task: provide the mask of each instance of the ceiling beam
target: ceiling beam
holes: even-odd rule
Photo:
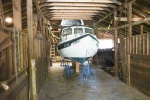
[[[135,22],[133,22],[129,24],[123,25],[116,28],[119,29],[125,28],[129,26],[133,26],[137,25],[148,22],[150,21],[150,17],[148,18],[146,18],[142,20]],[[107,30],[106,26],[105,28],[97,28],[100,30]],[[108,29],[110,30],[114,30],[114,26],[113,28]]]
[[[78,15],[52,15],[52,17],[85,17],[85,15],[81,15],[77,14]],[[92,17],[92,15],[88,15],[88,17]]]
[[[91,2],[94,3],[92,2],[97,3],[115,3],[113,2],[117,0],[45,0],[45,2],[85,2],[83,3],[87,2]]]
[[[55,17],[49,18],[48,16],[48,19],[53,20],[58,20],[67,19],[74,20],[78,19],[81,20],[79,19],[86,20],[91,20],[91,18],[90,17],[82,16],[70,16],[68,17]]]
[[[83,12],[74,12],[76,13],[72,12],[67,12],[69,13],[63,12],[55,12],[50,14],[55,15],[97,15],[95,14],[97,13],[87,12],[86,12],[83,14]]]
[[[49,12],[56,12],[54,13],[59,12],[67,12],[65,13],[70,12],[75,12],[73,13],[77,12],[81,12],[83,13],[86,12],[84,13],[89,12],[100,12],[97,10],[76,10],[72,9],[72,10],[67,9],[69,10],[65,9],[67,10],[57,9],[58,10],[53,10]]]
[[[58,16],[94,16],[96,14],[92,13],[83,13],[85,14],[81,13],[47,13],[43,15],[48,16],[53,16],[51,17]]]
[[[50,7],[47,9],[60,9],[60,10],[64,9],[65,11],[65,9],[74,10],[105,10],[103,8],[97,7],[69,7],[65,6],[67,7]]]
[[[127,21],[127,17],[120,17],[120,19],[119,21]],[[142,20],[142,18],[132,18],[132,21],[138,21]],[[115,20],[118,20],[119,18],[119,17],[115,17]]]
[[[54,6],[67,7],[65,6],[70,7],[76,7],[74,6],[83,7],[109,7],[109,5],[105,4],[91,3],[82,3],[68,2],[69,3],[60,2],[62,3],[56,2],[52,3],[45,3],[40,5],[40,7],[49,7]]]
[[[79,2],[88,3],[86,2],[95,3],[114,3],[118,5],[122,5],[121,4],[118,0],[38,0],[38,4],[48,2]]]

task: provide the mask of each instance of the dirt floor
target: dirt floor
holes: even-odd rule
[[[40,93],[38,97],[38,100],[150,100],[150,97],[147,96],[142,93],[136,89],[125,84],[117,78],[116,78],[111,75],[110,75],[96,66],[92,65],[92,69],[94,70],[94,78],[91,80],[90,78],[88,81],[83,79],[83,74],[82,72],[83,66],[80,66],[80,74],[78,75],[73,74],[73,76],[71,77],[63,77],[64,67],[59,65],[61,64],[59,63],[54,63],[52,67],[49,68],[49,73],[48,78]],[[73,69],[72,69],[73,71],[75,70]]]

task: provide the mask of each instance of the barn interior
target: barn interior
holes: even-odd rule
[[[0,0],[0,99],[3,100],[74,100],[144,100],[150,100],[150,22],[150,0]],[[90,60],[91,65],[94,71],[94,76],[92,80],[84,81],[83,73],[84,65],[70,60],[64,61],[72,65],[73,76],[65,77],[64,78],[63,73],[65,66],[60,66],[63,60],[58,51],[57,46],[60,41],[62,27],[60,22],[64,19],[75,20],[84,20],[84,25],[92,28],[99,41],[99,48],[97,52]]]

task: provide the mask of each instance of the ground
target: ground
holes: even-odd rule
[[[136,89],[125,84],[117,78],[114,77],[110,75],[96,66],[92,65],[93,70],[95,75],[93,80],[90,80],[87,82],[86,83],[84,79],[83,81],[83,77],[82,72],[83,66],[80,66],[81,70],[79,75],[75,75],[72,77],[63,77],[63,75],[64,67],[60,66],[60,63],[54,63],[52,67],[50,67],[48,78],[40,93],[38,97],[38,100],[150,100],[150,97],[147,96],[142,93]]]

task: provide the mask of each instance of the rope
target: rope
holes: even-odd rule
[[[51,32],[50,28],[48,26],[49,33],[52,39],[52,40],[54,44],[56,40],[57,43],[57,39],[61,39],[59,38]]]
[[[109,32],[110,26],[112,24],[113,20],[114,19],[112,19],[107,29],[105,34],[107,34],[108,30]]]
[[[16,33],[15,29],[13,27],[13,31],[14,41],[14,54],[15,64],[15,68],[16,80],[17,85],[18,83],[18,73],[17,62],[16,57],[17,59],[16,54],[17,56],[16,51],[16,38],[14,37],[16,37],[15,33]]]

